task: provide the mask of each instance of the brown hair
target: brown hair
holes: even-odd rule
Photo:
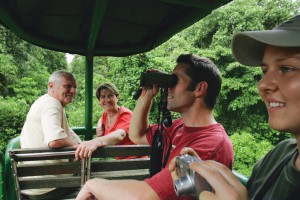
[[[117,97],[119,96],[119,91],[117,87],[112,83],[105,83],[101,84],[97,89],[96,92],[96,96],[98,100],[100,99],[101,91],[101,90],[106,89],[107,89],[111,92]]]

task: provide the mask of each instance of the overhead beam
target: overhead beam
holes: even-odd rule
[[[159,0],[157,1],[167,3],[180,5],[193,7],[195,8],[208,9],[212,9],[216,8],[216,4],[217,5],[219,6],[221,1],[203,0]],[[225,2],[230,2],[225,0],[223,4],[225,4]]]

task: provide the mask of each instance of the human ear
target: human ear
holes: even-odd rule
[[[199,97],[205,94],[207,90],[208,86],[207,82],[205,81],[200,81],[202,82],[198,83],[195,89],[195,93],[196,97]]]
[[[53,82],[49,82],[48,85],[48,89],[50,89],[54,87],[54,83]]]

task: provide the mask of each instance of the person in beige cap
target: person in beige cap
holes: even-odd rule
[[[213,192],[205,191],[201,192],[199,196],[200,200],[213,199],[234,199],[239,200],[250,199],[259,200],[257,199],[283,200],[300,199],[300,158],[299,154],[300,142],[300,119],[299,115],[300,111],[300,14],[271,30],[242,32],[235,35],[232,42],[232,49],[235,59],[242,64],[249,66],[260,66],[264,75],[258,84],[259,93],[267,108],[269,116],[268,122],[271,128],[280,131],[288,132],[292,134],[293,138],[285,140],[280,143],[255,164],[253,170],[245,188],[231,171],[223,165],[214,161],[204,161],[200,163],[191,163],[189,167],[206,179],[208,183],[212,186]],[[172,173],[173,180],[178,179],[173,162],[169,169]],[[195,152],[191,149],[186,149],[180,153],[188,153],[196,156]]]

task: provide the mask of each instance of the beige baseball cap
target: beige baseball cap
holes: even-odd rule
[[[260,66],[262,62],[265,47],[268,45],[284,47],[300,47],[300,15],[298,15],[288,20],[271,30],[255,31],[249,31],[238,33],[233,37],[232,44],[232,51],[234,56],[237,61],[244,65],[251,66]]]

